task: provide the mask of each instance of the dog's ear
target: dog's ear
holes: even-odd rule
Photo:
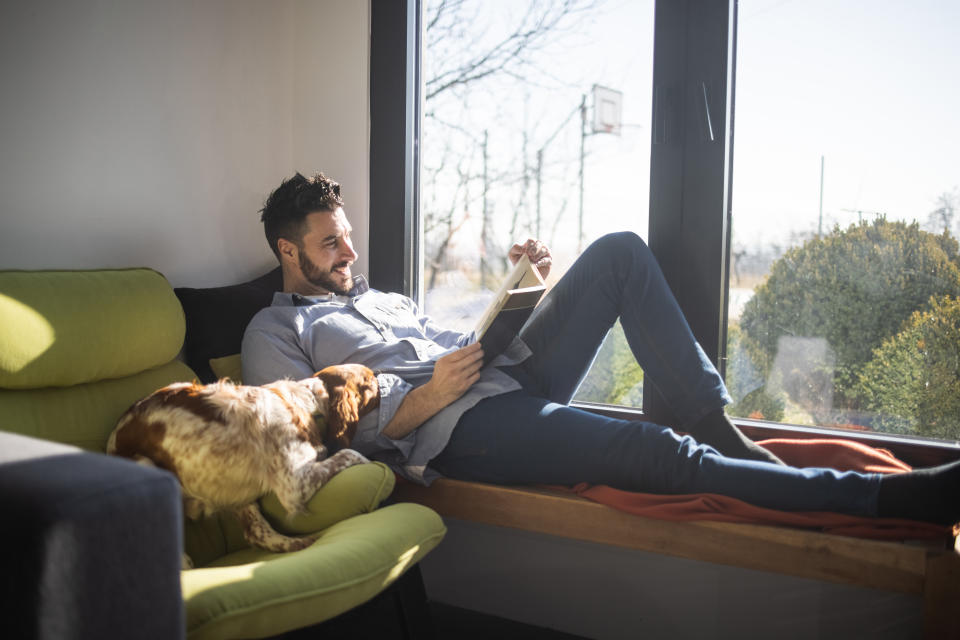
[[[315,377],[320,378],[325,384],[329,397],[327,423],[328,441],[333,441],[344,447],[349,446],[354,436],[359,418],[379,406],[379,388],[377,380],[372,371],[360,365],[347,364],[330,366],[316,373]]]
[[[334,441],[342,448],[349,447],[354,436],[359,418],[359,399],[356,392],[351,385],[342,384],[332,389],[328,388],[330,396],[327,418],[328,432],[328,439]]]

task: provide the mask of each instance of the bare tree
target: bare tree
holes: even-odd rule
[[[508,81],[520,82],[523,86],[570,81],[552,77],[544,68],[544,52],[576,35],[577,22],[596,9],[601,0],[531,0],[517,12],[510,23],[496,32],[490,25],[491,6],[487,3],[465,0],[440,0],[426,4],[424,42],[429,62],[425,66],[425,138],[429,140],[430,152],[424,152],[424,177],[433,190],[432,201],[425,204],[423,212],[427,244],[428,286],[433,287],[446,264],[455,234],[463,229],[471,206],[482,202],[479,269],[481,282],[502,270],[506,247],[496,249],[494,220],[498,201],[511,194],[509,232],[512,239],[520,230],[521,219],[529,218],[529,189],[534,169],[527,149],[536,146],[535,127],[544,117],[518,125],[490,110],[488,95],[496,92],[494,85]],[[496,127],[495,135],[522,140],[520,152],[510,160],[493,165],[487,142],[490,122]]]
[[[937,197],[936,208],[928,214],[927,227],[935,233],[953,232],[958,208],[960,208],[960,187],[959,187],[950,192],[944,192]]]
[[[573,26],[577,17],[594,9],[597,3],[592,0],[532,1],[513,28],[504,36],[491,44],[481,45],[486,33],[472,30],[480,11],[490,11],[490,6],[480,3],[469,4],[463,0],[441,0],[429,6],[425,32],[426,45],[435,61],[429,77],[425,80],[425,100],[428,102],[445,92],[470,85],[496,74],[508,74],[523,78],[537,68],[530,55],[556,40],[558,36]]]

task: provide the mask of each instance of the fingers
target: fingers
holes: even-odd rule
[[[443,357],[450,359],[449,363],[453,368],[449,373],[459,377],[464,380],[473,378],[475,375],[478,379],[483,363],[483,353],[481,345],[477,342],[460,349]]]
[[[523,244],[517,243],[512,246],[508,253],[508,257],[513,265],[516,263],[522,255],[526,254],[532,263],[540,268],[547,267],[552,263],[552,259],[549,249],[540,241],[529,237]],[[544,259],[549,262],[543,263]]]
[[[526,247],[526,251],[531,263],[537,268],[540,273],[542,278],[546,279],[552,265],[552,257],[548,248],[541,242],[533,240],[528,240]]]
[[[439,360],[449,360],[453,362],[471,358],[479,351],[482,358],[482,347],[479,342],[475,342],[450,353],[440,358]]]
[[[483,364],[483,352],[479,343],[474,343],[444,356],[437,360],[432,381],[440,393],[454,399],[462,394],[480,378],[480,374]]]

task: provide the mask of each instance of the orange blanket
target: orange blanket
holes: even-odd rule
[[[584,484],[573,486],[572,491],[583,497],[635,515],[677,521],[704,520],[790,526],[849,536],[886,540],[943,539],[953,534],[951,528],[910,520],[860,517],[827,512],[786,512],[758,507],[729,497],[711,494],[677,495],[656,495],[624,491],[601,485]],[[788,464],[799,467],[814,466],[870,472],[893,473],[908,471],[912,468],[895,457],[888,450],[873,448],[850,440],[815,439],[805,440],[774,439],[759,442]]]

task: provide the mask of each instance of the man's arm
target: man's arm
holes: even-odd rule
[[[269,383],[282,378],[301,379],[310,377],[315,371],[302,350],[290,339],[285,340],[279,335],[266,331],[248,327],[244,335],[241,348],[242,378],[245,384],[258,385]]]
[[[434,373],[427,383],[407,393],[393,417],[381,434],[395,440],[402,439],[441,410],[459,398],[479,379],[483,361],[483,354],[479,343],[474,343],[438,359],[435,364]]]

